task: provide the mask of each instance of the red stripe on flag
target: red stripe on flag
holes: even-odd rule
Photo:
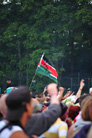
[[[43,67],[47,69],[51,72],[51,75],[55,76],[57,79],[58,75],[56,71],[53,67],[48,64],[42,59],[41,62],[40,62]]]

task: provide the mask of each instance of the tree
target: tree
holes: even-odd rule
[[[45,1],[37,0],[16,0],[18,1],[11,0],[11,2],[5,5],[1,3],[4,1],[0,1],[0,27],[1,25],[0,34],[0,59],[3,61],[0,64],[0,74],[3,80],[10,76],[14,83],[14,85],[25,84],[29,86],[33,77],[35,73],[36,68],[42,54],[45,53],[46,57],[51,61],[53,65],[57,70],[59,75],[58,79],[61,86],[61,77],[63,76],[63,72],[71,73],[72,74],[81,70],[85,72],[91,72],[92,63],[90,66],[91,67],[85,66],[92,62],[92,50],[91,46],[92,42],[91,34],[92,24],[92,14],[91,10],[92,6],[89,0],[64,0],[66,1],[60,0],[43,0]],[[51,81],[49,79],[43,76],[38,75],[36,78],[36,88],[34,84],[32,86],[34,90],[38,91],[39,88]],[[87,52],[89,56],[84,56]],[[9,75],[14,74],[16,75]]]

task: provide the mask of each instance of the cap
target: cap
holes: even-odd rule
[[[18,89],[15,87],[8,87],[6,90],[6,94],[8,94],[14,90],[14,89]]]
[[[24,111],[26,111],[26,103],[30,102],[31,97],[29,89],[25,86],[22,86],[18,87],[18,89],[14,89],[11,93],[10,92],[6,99],[6,102],[8,109],[6,117],[9,121],[19,120],[21,117]]]

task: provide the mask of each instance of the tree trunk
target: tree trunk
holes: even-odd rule
[[[63,73],[62,69],[59,74],[58,79],[59,86],[63,85],[61,84],[62,78],[62,71]],[[61,68],[63,68],[64,58],[61,58]]]
[[[20,45],[20,41],[18,40],[17,44],[18,42],[18,53],[19,65],[19,85],[21,85],[21,71],[20,67],[21,57],[21,50]]]
[[[69,45],[71,48],[71,68],[70,69],[72,75],[74,71],[74,44],[73,31],[71,31],[73,32],[69,31]]]

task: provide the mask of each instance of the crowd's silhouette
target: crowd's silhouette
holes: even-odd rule
[[[77,92],[76,93],[69,90],[67,91],[65,95],[64,94],[64,88],[60,86],[59,88],[56,83],[51,83],[47,86],[44,89],[42,93],[34,95],[30,91],[26,86],[12,87],[8,87],[3,94],[0,95],[0,138],[91,138],[92,133],[91,128],[92,130],[92,88],[89,88],[89,94],[87,94],[88,92],[83,93],[83,89],[85,85],[85,83],[83,79],[80,81],[80,85]],[[48,93],[47,95],[45,94]]]

